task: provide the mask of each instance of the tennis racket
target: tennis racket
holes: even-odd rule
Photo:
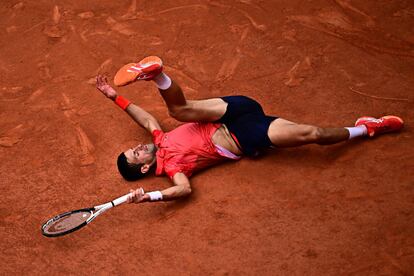
[[[41,229],[44,236],[51,237],[56,237],[68,234],[75,231],[80,229],[93,221],[97,217],[111,208],[127,202],[128,196],[132,195],[130,193],[113,200],[104,204],[89,208],[87,208],[66,212],[58,215],[50,219],[42,225]]]

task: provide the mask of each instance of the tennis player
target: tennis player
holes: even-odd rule
[[[163,70],[163,65],[160,58],[152,56],[144,59],[137,63],[131,63],[124,66],[118,71],[114,79],[114,84],[119,87],[140,80],[153,81],[158,88],[171,116],[184,124],[168,132],[164,132],[155,118],[149,113],[116,92],[108,83],[106,77],[97,75],[97,89],[108,98],[113,101],[128,114],[131,118],[152,135],[152,143],[137,145],[121,153],[118,158],[117,163],[120,174],[128,181],[133,181],[155,172],[156,176],[166,175],[172,180],[173,186],[160,191],[143,192],[141,188],[132,191],[134,195],[129,198],[129,202],[139,203],[151,201],[172,200],[187,196],[191,193],[190,178],[195,171],[229,160],[238,161],[244,156],[255,157],[268,147],[294,147],[309,144],[330,145],[358,137],[365,136],[373,137],[384,133],[398,131],[404,126],[401,118],[394,116],[386,116],[378,119],[371,117],[362,117],[357,120],[354,127],[325,128],[309,125],[299,124],[274,116],[266,115],[258,102],[246,96],[230,96],[200,100],[187,100],[178,84],[169,77]]]

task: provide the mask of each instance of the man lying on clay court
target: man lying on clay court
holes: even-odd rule
[[[292,147],[315,143],[321,145],[334,144],[360,136],[367,136],[372,137],[383,133],[397,131],[403,127],[403,121],[397,116],[387,116],[377,119],[370,117],[362,117],[357,120],[354,127],[338,128],[323,128],[309,125],[297,124],[281,118],[265,115],[259,103],[245,96],[230,96],[201,100],[187,100],[178,84],[163,72],[163,64],[159,57],[150,56],[137,63],[127,64],[118,71],[114,79],[114,85],[123,86],[138,80],[151,80],[155,82],[171,116],[178,120],[186,123],[169,132],[164,132],[155,118],[143,109],[118,94],[108,83],[106,78],[102,76],[97,76],[97,89],[128,113],[132,119],[145,129],[152,134],[153,143],[147,144],[140,144],[121,153],[118,158],[117,163],[119,171],[124,178],[129,181],[137,180],[154,171],[157,176],[166,175],[171,179],[174,185],[161,191],[153,191],[145,193],[142,188],[131,190],[133,196],[129,198],[129,202],[141,203],[149,201],[172,200],[191,194],[190,176],[196,171],[219,163],[225,160],[238,160],[244,156],[256,156],[264,149],[271,147]]]

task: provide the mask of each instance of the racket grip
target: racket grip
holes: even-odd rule
[[[125,203],[126,202],[127,202],[128,197],[132,195],[132,193],[128,193],[130,194],[127,194],[116,199],[115,198],[112,202],[114,207],[115,206]]]

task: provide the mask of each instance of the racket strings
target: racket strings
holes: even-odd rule
[[[64,233],[69,231],[85,223],[92,214],[92,212],[88,211],[79,211],[81,212],[70,213],[66,215],[52,219],[51,222],[46,225],[43,229],[43,230],[46,234],[50,234],[54,235]]]

